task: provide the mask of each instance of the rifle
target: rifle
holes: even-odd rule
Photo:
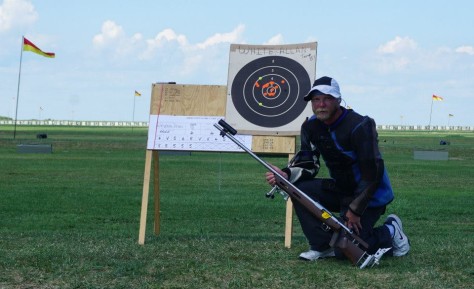
[[[274,174],[276,181],[276,187],[266,195],[271,196],[276,188],[283,190],[293,200],[298,202],[334,232],[329,244],[332,247],[339,248],[350,261],[361,269],[378,265],[381,258],[390,248],[381,248],[375,254],[371,255],[366,252],[368,248],[368,244],[358,236],[328,210],[321,205],[295,186],[280,174],[271,166],[259,157],[237,139],[233,136],[238,132],[222,119],[213,125],[219,130],[222,137],[226,136],[270,171]]]

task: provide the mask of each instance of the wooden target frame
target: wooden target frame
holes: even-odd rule
[[[207,118],[222,117],[226,116],[226,109],[227,87],[216,85],[185,85],[166,83],[157,83],[152,85],[152,91],[150,109],[150,122],[145,162],[138,243],[144,246],[147,219],[150,184],[153,183],[154,205],[154,234],[158,235],[160,231],[160,204],[159,151],[175,150],[179,151],[202,150],[202,143],[197,143],[193,133],[202,133],[206,137],[211,137],[212,132],[195,129],[196,120],[200,121]],[[251,135],[251,150],[256,153],[269,153],[288,154],[289,160],[295,155],[296,136]],[[286,205],[285,234],[285,247],[290,247],[293,228],[293,207],[290,199]],[[178,124],[162,122],[179,119],[179,128],[190,126],[193,134],[191,137],[189,130],[183,129],[184,133],[177,137],[172,135],[173,129],[158,130],[158,126],[175,128]],[[205,150],[220,152],[220,145]],[[218,129],[212,128],[218,135]],[[167,147],[160,145],[168,143]],[[194,149],[189,146],[194,144]],[[240,151],[229,149],[228,151]]]
[[[243,143],[247,142],[253,152],[262,153],[288,154],[289,161],[296,153],[296,137],[305,118],[312,115],[311,107],[302,99],[311,88],[312,82],[316,75],[316,42],[282,45],[254,45],[232,44],[230,48],[228,86],[210,85],[180,85],[172,83],[157,83],[152,86],[150,109],[150,117],[145,164],[138,244],[145,244],[145,234],[150,182],[153,181],[154,203],[154,234],[160,233],[159,150],[201,151],[234,151],[244,151],[240,148],[233,147],[220,137],[216,137],[217,129],[213,128],[209,129],[217,118],[225,118],[228,123],[242,133]],[[293,205],[290,198],[286,204],[285,235],[285,247],[290,248],[293,229]]]

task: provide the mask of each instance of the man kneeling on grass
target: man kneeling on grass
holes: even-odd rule
[[[395,198],[378,146],[376,127],[374,120],[367,116],[362,116],[351,109],[347,109],[341,106],[341,95],[339,86],[335,79],[325,76],[316,80],[304,100],[311,102],[314,115],[302,124],[301,131],[301,146],[300,157],[310,159],[303,167],[288,167],[281,169],[273,166],[277,172],[284,176],[309,196],[329,210],[339,212],[347,227],[353,231],[369,244],[367,254],[373,254],[380,248],[392,248],[387,254],[395,256],[405,256],[410,249],[410,243],[404,232],[400,218],[393,214],[389,215],[382,226],[375,227],[376,223],[386,210],[386,206]],[[304,260],[316,260],[320,258],[333,257],[344,258],[343,253],[329,246],[332,234],[320,220],[311,214],[297,202],[293,202],[295,210],[310,247],[309,251],[301,253],[299,257]],[[315,178],[320,166],[320,156],[329,170],[330,178]],[[273,172],[267,172],[265,178],[270,185],[275,185],[275,178]]]

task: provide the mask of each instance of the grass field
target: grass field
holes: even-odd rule
[[[0,288],[273,288],[474,288],[474,177],[474,132],[380,132],[380,143],[397,197],[386,213],[397,213],[404,220],[404,227],[413,245],[409,255],[401,258],[384,258],[378,267],[362,271],[346,261],[330,259],[315,262],[298,261],[297,256],[308,247],[296,219],[291,249],[284,248],[284,225],[285,203],[277,196],[273,201],[263,196],[269,189],[263,179],[265,169],[247,154],[218,153],[160,154],[161,235],[153,236],[153,202],[151,193],[145,246],[138,245],[138,236],[146,141],[146,128],[102,128],[28,127],[19,126],[14,140],[11,127],[0,127]],[[422,161],[413,159],[413,148],[434,150],[445,149],[449,151],[449,161]],[[17,144],[40,142],[52,144],[53,154],[26,154],[17,152]],[[286,163],[287,156],[263,156],[267,160],[282,167]],[[46,140],[36,140],[36,133],[48,133]],[[439,146],[440,139],[450,141],[448,146]],[[323,169],[321,175],[328,175]]]

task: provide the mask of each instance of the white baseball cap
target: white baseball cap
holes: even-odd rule
[[[315,80],[311,89],[304,98],[305,102],[311,100],[314,95],[318,95],[325,94],[330,95],[336,98],[341,98],[341,95],[339,85],[336,80],[332,78],[327,76],[322,77]]]

